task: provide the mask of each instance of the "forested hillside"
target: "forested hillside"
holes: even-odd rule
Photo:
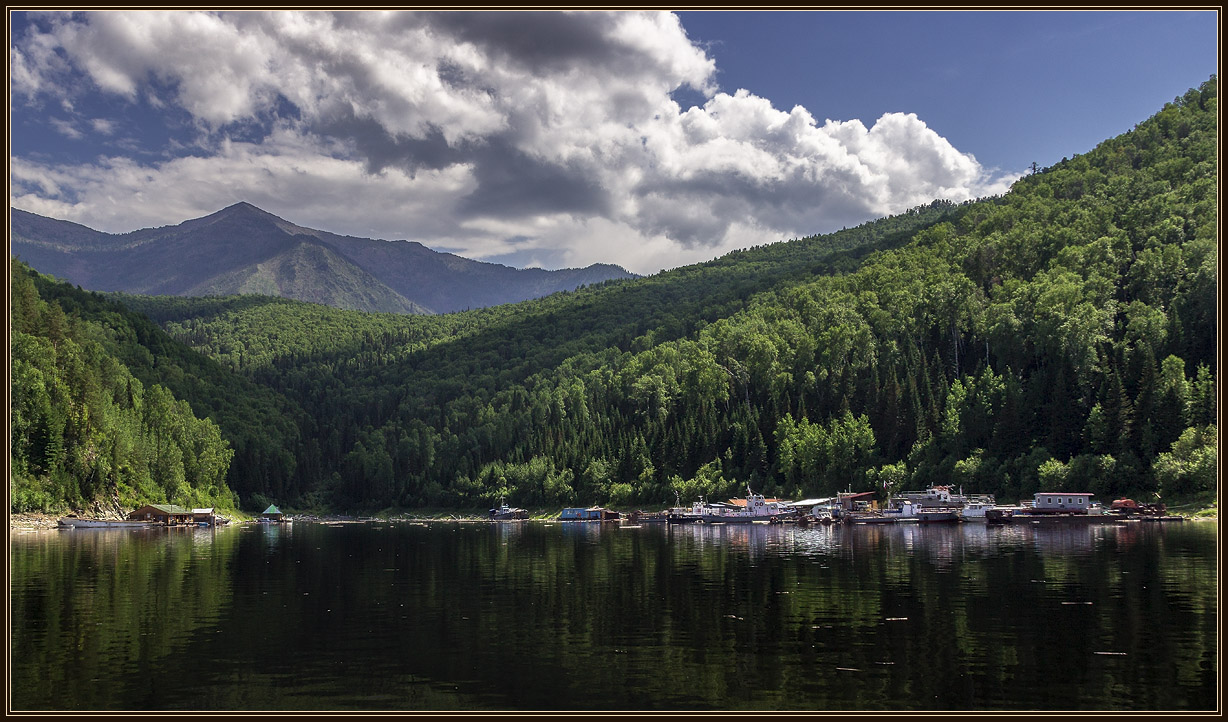
[[[237,500],[226,485],[226,475],[234,453],[213,421],[196,417],[188,404],[157,383],[146,385],[106,349],[115,329],[66,312],[59,300],[42,298],[29,269],[14,261],[12,267],[11,382],[12,386],[10,472],[11,509],[17,511],[80,508],[119,509],[144,503],[169,502],[190,506],[235,507]]]
[[[790,497],[817,496],[848,488],[889,490],[949,482],[1011,502],[1040,489],[1171,497],[1213,491],[1216,470],[1217,88],[1214,77],[1119,138],[1022,179],[1003,197],[958,205],[942,202],[842,232],[753,249],[645,279],[607,283],[531,302],[435,317],[362,314],[267,298],[183,299],[124,297],[124,302],[283,403],[280,419],[293,421],[285,454],[255,474],[238,453],[231,476],[242,498],[365,510],[393,505],[480,506],[505,498],[521,506],[603,503],[646,507],[700,494],[723,499],[746,489]]]
[[[530,302],[433,317],[358,313],[262,297],[207,299],[118,296],[127,304],[159,321],[176,337],[295,400],[320,422],[321,435],[305,435],[306,455],[319,464],[301,464],[296,480],[314,501],[349,507],[390,503],[464,505],[485,503],[485,493],[461,496],[453,492],[453,465],[488,464],[485,423],[473,420],[488,412],[475,406],[515,393],[518,406],[550,404],[544,373],[592,370],[651,345],[685,338],[707,324],[740,312],[755,291],[824,274],[853,270],[866,253],[903,244],[914,232],[954,213],[954,204],[937,202],[926,207],[835,234],[735,253],[714,261],[631,282],[611,282]],[[489,420],[520,425],[499,433],[517,445],[533,443],[525,419]],[[394,433],[394,450],[381,454],[384,444],[372,438]],[[431,426],[443,418],[447,437]],[[386,488],[377,494],[367,488],[368,481]],[[410,407],[413,420],[400,421]],[[239,492],[269,493],[259,487]]]
[[[34,272],[19,261],[12,261],[10,468],[11,509],[15,511],[84,508],[95,500],[109,507],[164,502],[231,509],[239,502],[233,490],[258,486],[276,493],[290,486],[300,449],[299,430],[311,431],[310,419],[286,400],[175,341],[150,320],[114,302]]]

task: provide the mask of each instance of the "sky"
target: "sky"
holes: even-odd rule
[[[302,226],[358,237],[419,241],[430,248],[519,267],[563,268],[613,262],[641,275],[713,258],[736,249],[837,230],[943,198],[959,201],[1004,193],[1034,163],[1044,168],[1127,131],[1218,71],[1218,11],[1052,11],[394,12],[10,11],[10,205],[112,233],[175,224],[245,201]]]

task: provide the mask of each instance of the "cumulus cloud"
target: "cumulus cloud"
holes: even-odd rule
[[[517,251],[555,266],[614,261],[640,273],[697,261],[731,249],[837,228],[941,198],[960,200],[1004,191],[1012,178],[991,178],[970,154],[961,153],[913,114],[886,114],[868,127],[859,120],[819,122],[802,106],[786,112],[746,90],[717,92],[714,61],[688,38],[676,15],[663,12],[492,13],[324,12],[225,13],[139,11],[45,15],[11,43],[10,84],[13,99],[34,106],[52,100],[72,109],[97,96],[187,115],[197,137],[175,138],[157,162],[115,152],[75,163],[51,163],[20,155],[20,138],[14,136],[10,196],[15,206],[113,231],[177,222],[244,199],[297,223],[353,235],[414,240],[479,258]],[[682,109],[670,95],[683,86],[704,95],[704,105]],[[117,132],[116,121],[94,115],[80,123],[101,134]],[[62,133],[81,132],[65,121]]]

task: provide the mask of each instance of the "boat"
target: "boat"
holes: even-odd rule
[[[669,510],[658,512],[648,512],[640,510],[629,512],[625,520],[631,524],[638,524],[648,522],[667,522],[670,514]]]
[[[960,511],[960,516],[962,520],[982,521],[986,521],[989,510],[993,508],[995,504],[992,498],[986,499],[973,499],[968,501]]]
[[[667,523],[703,523],[706,512],[707,505],[702,496],[688,509],[680,506],[676,506],[670,509],[667,516]]]
[[[489,518],[494,521],[515,520],[521,520],[528,519],[528,514],[527,510],[519,508],[509,507],[501,497],[501,504],[499,508],[493,508],[489,510]]]
[[[619,521],[621,516],[619,512],[596,506],[587,508],[566,508],[562,510],[559,519],[561,521]]]
[[[952,492],[951,485],[936,485],[928,487],[925,491],[907,491],[896,494],[894,498],[901,502],[907,501],[918,507],[925,508],[962,508],[969,500],[961,494]]]
[[[858,524],[875,524],[894,523],[899,520],[898,515],[888,515],[885,511],[881,513],[872,512],[868,513],[853,513],[846,515],[845,520],[847,523]]]
[[[1013,522],[1028,521],[1093,522],[1106,523],[1121,520],[1118,516],[1109,512],[1098,502],[1093,501],[1091,492],[1037,492],[1032,500],[1021,501],[1018,509],[1011,517]]]
[[[795,516],[788,503],[777,500],[768,500],[761,494],[757,494],[748,486],[744,505],[731,503],[727,504],[705,504],[702,498],[693,504],[690,510],[673,510],[667,520],[672,523],[746,523],[780,521]]]
[[[918,509],[916,516],[918,522],[923,523],[954,522],[960,522],[960,509],[956,508],[931,507]]]
[[[1023,508],[1019,506],[993,506],[985,511],[985,521],[990,524],[1009,523],[1015,514]]]
[[[926,506],[908,499],[890,501],[888,507],[883,512],[883,516],[893,521],[904,521],[925,523],[944,522],[956,522],[960,520],[960,510],[955,507]]]
[[[917,512],[921,509],[919,505],[915,504],[908,500],[894,500],[889,499],[887,507],[882,511],[883,515],[894,521],[901,522],[914,522],[918,521]]]
[[[159,524],[155,522],[123,520],[84,519],[72,516],[59,518],[57,525],[61,528],[99,528],[103,529],[120,528],[151,528]]]

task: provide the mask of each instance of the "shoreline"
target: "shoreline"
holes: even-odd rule
[[[390,518],[368,517],[359,518],[340,515],[336,517],[305,515],[305,518],[297,519],[291,518],[292,522],[297,520],[328,524],[369,522],[370,521],[387,522],[444,523],[453,522],[471,523],[490,521],[480,517],[394,517]],[[23,532],[34,532],[58,529],[58,521],[63,515],[28,513],[9,514],[9,533]],[[1195,515],[1173,514],[1169,516],[1183,516],[1186,521],[1199,522],[1217,522],[1219,517],[1212,515]],[[552,519],[529,519],[528,521],[552,521]]]
[[[10,532],[21,531],[35,531],[58,528],[58,520],[62,515],[53,515],[41,513],[28,513],[9,514],[9,524]]]

